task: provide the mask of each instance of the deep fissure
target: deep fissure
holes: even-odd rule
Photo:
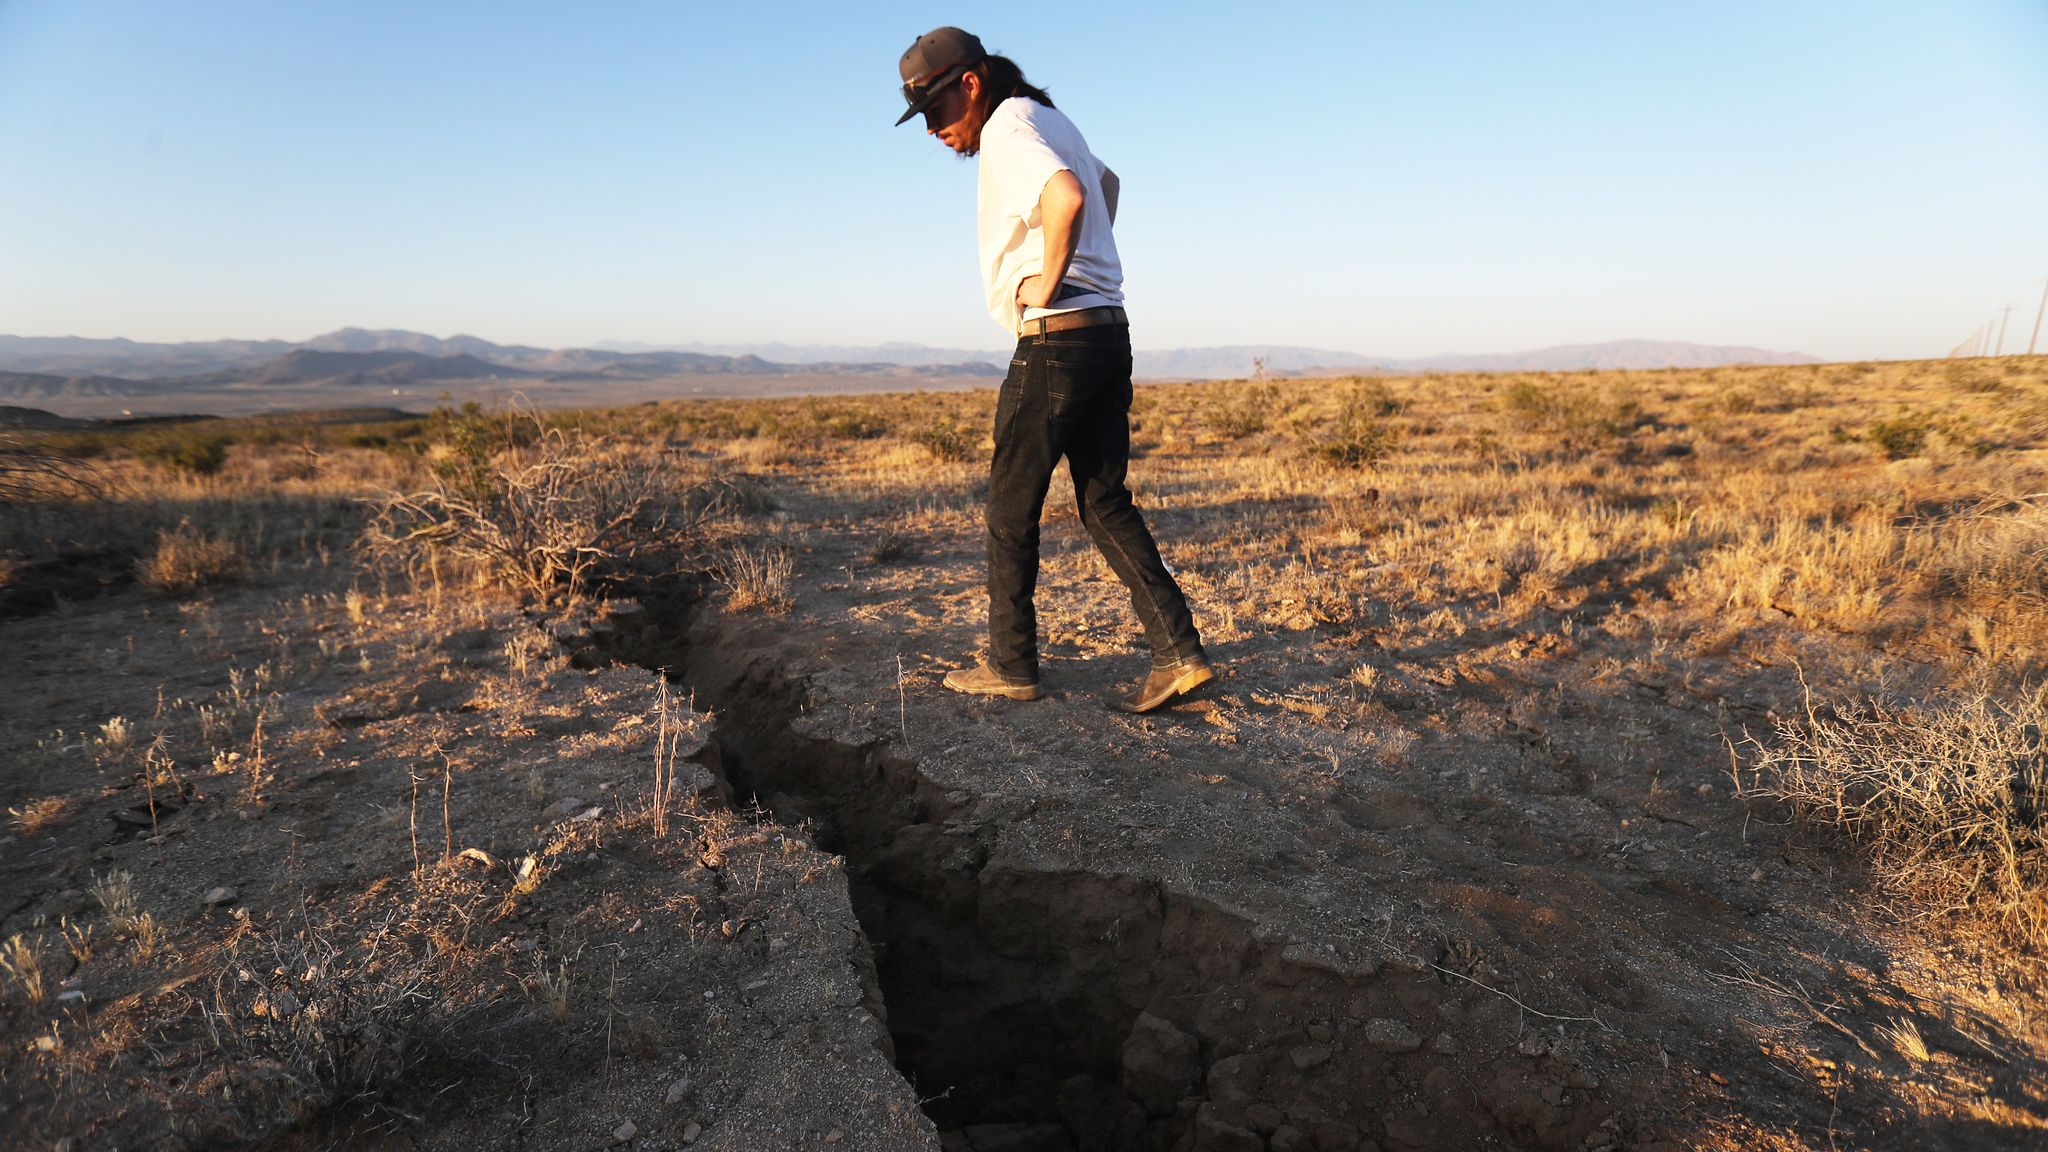
[[[692,632],[688,588],[643,589],[650,625],[597,638],[610,656],[664,672],[716,713],[720,775],[738,806],[758,805],[845,859],[852,903],[875,963],[871,1007],[887,1026],[896,1067],[910,1079],[947,1148],[985,1152],[1090,1152],[1114,1149],[1337,1149],[1456,1146],[1475,1140],[1576,1148],[1609,1112],[1568,1060],[1458,1060],[1456,1041],[1430,1030],[1500,1006],[1441,980],[1419,956],[1346,958],[1261,933],[1247,917],[1141,878],[1037,867],[1001,857],[995,829],[976,822],[971,797],[943,790],[888,744],[857,746],[813,739],[794,729],[805,689],[782,671],[718,649],[715,631]]]

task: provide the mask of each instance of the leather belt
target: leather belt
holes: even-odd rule
[[[1021,322],[1020,333],[1022,337],[1041,336],[1062,331],[1108,324],[1128,324],[1127,313],[1122,306],[1101,306],[1054,314]]]

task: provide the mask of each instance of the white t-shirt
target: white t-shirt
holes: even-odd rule
[[[1021,96],[1003,100],[983,127],[979,144],[978,201],[979,252],[991,317],[1014,336],[1022,321],[1056,313],[1123,302],[1121,270],[1101,181],[1104,165],[1092,154],[1078,129],[1063,113]],[[1073,171],[1085,194],[1078,229],[1076,252],[1063,283],[1085,285],[1095,291],[1053,302],[1051,307],[1019,310],[1015,295],[1023,279],[1042,272],[1045,243],[1037,203],[1048,181],[1061,170]]]

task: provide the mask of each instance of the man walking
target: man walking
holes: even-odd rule
[[[957,692],[1031,700],[1040,696],[1035,595],[1039,564],[1039,522],[1054,467],[1067,458],[1080,517],[1094,542],[1129,592],[1152,651],[1152,669],[1133,692],[1115,699],[1117,708],[1148,712],[1214,678],[1181,589],[1167,569],[1127,486],[1132,356],[1113,231],[1119,179],[1092,154],[1076,126],[1008,58],[987,53],[978,38],[955,27],[941,27],[918,39],[899,61],[907,109],[898,124],[922,113],[928,132],[961,155],[978,156],[978,252],[991,316],[1019,340],[998,400],[986,520],[988,535],[989,647],[985,663],[947,674],[943,683]]]

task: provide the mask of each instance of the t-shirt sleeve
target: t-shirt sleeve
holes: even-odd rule
[[[1031,222],[1047,182],[1059,171],[1072,169],[1041,136],[1021,121],[1013,121],[982,142],[981,159],[992,175],[996,206],[1005,214]]]

